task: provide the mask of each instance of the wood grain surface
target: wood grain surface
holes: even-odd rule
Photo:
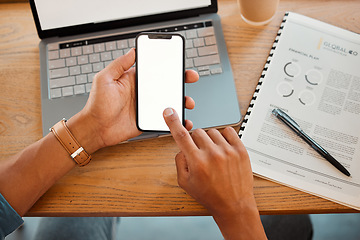
[[[26,216],[163,216],[208,215],[207,211],[183,191],[177,184],[174,157],[178,150],[171,136],[157,139],[129,143],[103,149],[94,154],[92,162],[86,167],[74,169],[54,185],[33,207]],[[41,117],[39,52],[38,48],[39,40],[28,3],[2,3],[0,7],[0,162],[41,138]],[[360,0],[281,0],[276,16],[268,25],[259,27],[250,26],[241,20],[236,0],[220,0],[218,13],[221,17],[224,34],[236,83],[237,91],[242,114],[245,114],[247,108],[285,11],[294,11],[349,30],[360,33]],[[321,213],[356,212],[346,207],[266,180],[255,177],[254,190],[257,203],[261,214]]]

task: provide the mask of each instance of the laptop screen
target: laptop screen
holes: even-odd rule
[[[118,0],[103,0],[99,1],[73,0],[64,0],[60,1],[54,0],[30,0],[30,3],[39,37],[41,38],[64,35],[68,35],[109,29],[115,27],[131,26],[136,24],[147,23],[182,17],[196,16],[202,13],[213,12],[217,12],[217,5],[216,0],[146,0],[132,0],[128,1]]]
[[[56,0],[34,0],[40,24],[42,30],[47,30],[93,23],[99,23],[120,20],[166,13],[206,7],[211,6],[211,0],[154,0],[150,1],[138,0],[125,1],[113,0],[91,1],[85,0],[64,0],[60,1]]]

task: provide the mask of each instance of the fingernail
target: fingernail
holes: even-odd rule
[[[164,111],[164,116],[166,117],[170,116],[174,113],[172,108],[166,108]]]

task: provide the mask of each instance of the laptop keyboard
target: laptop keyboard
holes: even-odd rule
[[[135,46],[135,38],[138,33],[133,33],[124,35],[103,37],[65,43],[52,43],[47,46],[48,55],[49,85],[49,98],[57,98],[89,93],[93,79],[96,73],[100,71],[115,59],[128,51]],[[150,30],[152,32],[178,32],[184,36],[186,40],[185,45],[185,69],[193,69],[197,71],[201,77],[222,73],[222,69],[212,22],[208,21],[186,25]]]

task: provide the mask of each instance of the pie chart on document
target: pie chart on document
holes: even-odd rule
[[[287,63],[286,63],[284,67],[284,71],[286,75],[293,78],[294,77],[295,77],[299,76],[301,72],[301,68],[299,64],[295,62],[289,62]]]
[[[284,82],[280,82],[277,87],[277,93],[282,97],[289,97],[294,93],[294,89],[292,85],[290,83],[283,81]]]
[[[315,69],[309,69],[305,75],[305,79],[309,84],[313,85],[317,85],[321,83],[323,79],[323,75],[322,74],[319,70]]]
[[[315,96],[313,92],[309,90],[304,90],[299,93],[299,100],[302,105],[308,105],[308,106],[313,104],[314,103],[316,98],[315,97]]]

